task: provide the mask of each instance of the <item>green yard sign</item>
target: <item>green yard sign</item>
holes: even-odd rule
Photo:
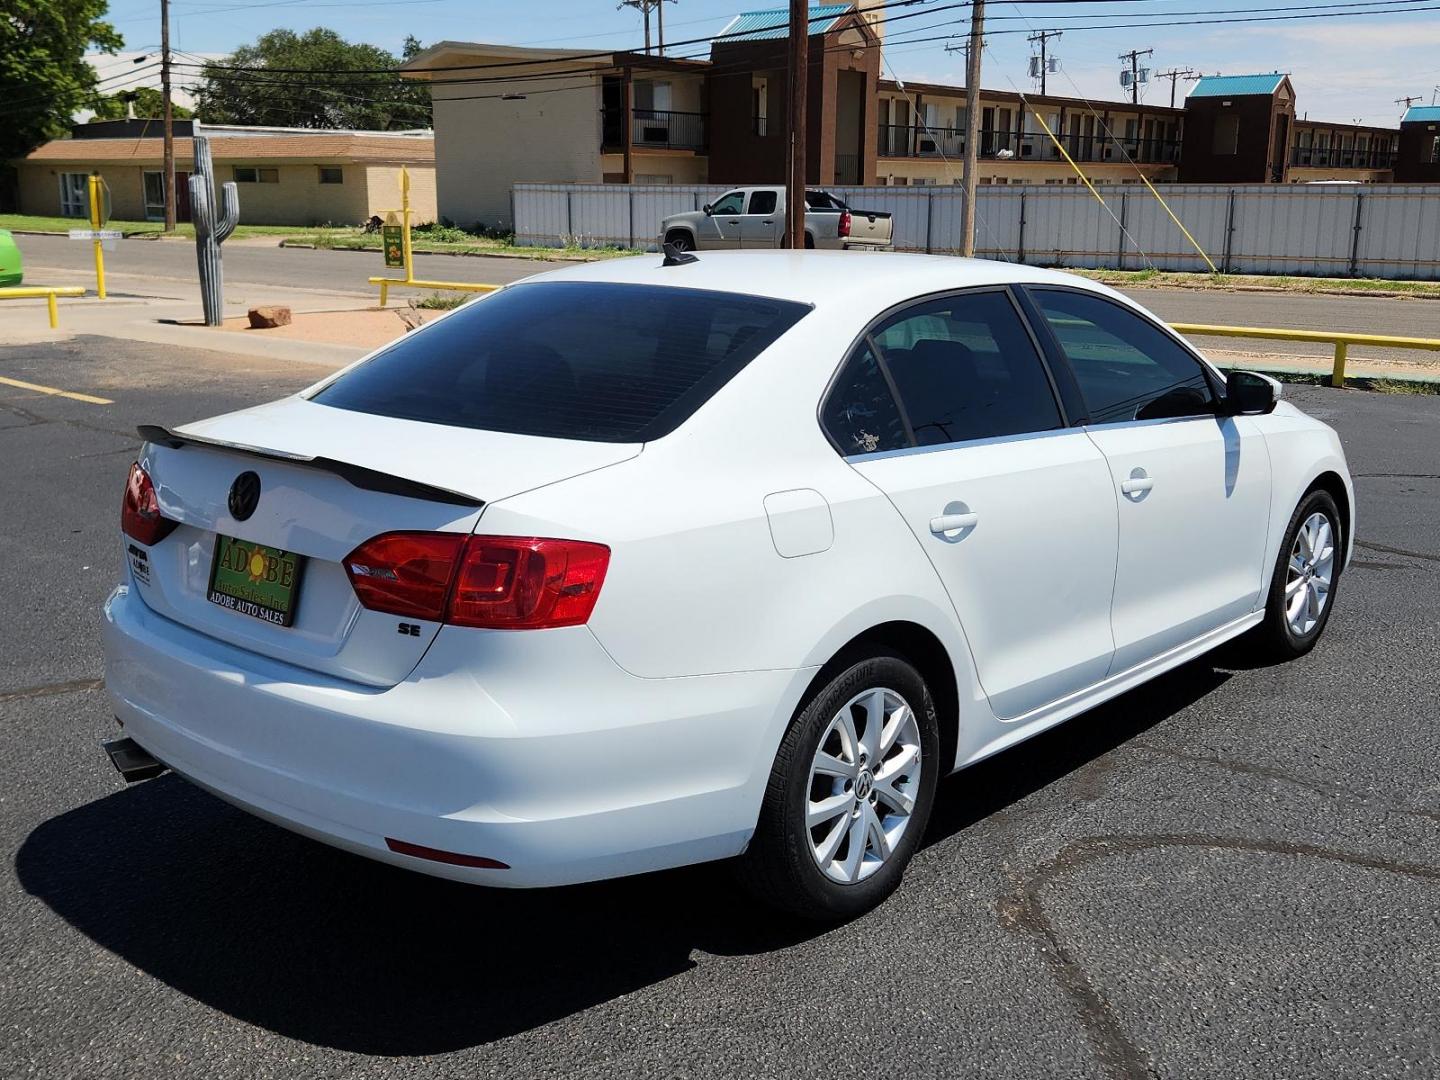
[[[402,225],[382,225],[382,242],[386,267],[404,268]]]

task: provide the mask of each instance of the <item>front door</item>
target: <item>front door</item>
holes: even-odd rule
[[[745,200],[745,191],[732,191],[724,194],[711,205],[710,212],[702,218],[697,227],[700,231],[698,246],[704,249],[735,249],[740,247],[741,223]]]
[[[1012,720],[1104,679],[1112,657],[1110,610],[1116,555],[1116,502],[1105,457],[1082,430],[1066,426],[1047,370],[1007,290],[971,290],[920,302],[888,318],[862,341],[836,385],[857,402],[839,413],[827,402],[827,427],[858,470],[882,490],[901,513],[944,584],[971,649],[979,680],[997,717]],[[880,419],[886,384],[898,392],[900,435],[893,435]],[[853,390],[858,377],[873,369],[880,394]],[[846,421],[876,427],[853,433],[834,430]]]
[[[1093,294],[1063,289],[1033,288],[1029,290],[1075,374],[1090,415],[1086,432],[1106,457],[1119,513],[1119,551],[1112,615],[1115,650],[1112,674],[1128,669],[1256,610],[1263,602],[1272,469],[1264,439],[1252,418],[1220,416],[1217,381],[1180,341],[1127,306]]]
[[[782,209],[779,204],[779,192],[773,189],[757,189],[750,193],[745,211],[740,220],[740,247],[745,248],[778,248],[783,228]]]

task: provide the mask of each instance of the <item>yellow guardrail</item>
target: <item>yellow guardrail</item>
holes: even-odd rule
[[[43,298],[47,300],[49,324],[52,329],[58,328],[58,306],[56,300],[57,296],[74,297],[84,296],[84,287],[70,286],[68,287],[12,287],[0,288],[0,299],[34,299]]]
[[[418,289],[438,289],[477,292],[487,292],[499,289],[499,285],[489,284],[432,281],[410,278],[401,279],[382,277],[371,277],[368,284],[380,286],[379,302],[382,307],[386,305],[388,298],[388,291],[391,286],[399,286]]]
[[[1342,388],[1345,383],[1345,370],[1349,345],[1364,345],[1387,348],[1414,349],[1440,352],[1440,339],[1338,332],[1181,323],[1171,323],[1172,329],[1186,335],[1228,337],[1320,343],[1333,346],[1334,356],[1331,385]]]

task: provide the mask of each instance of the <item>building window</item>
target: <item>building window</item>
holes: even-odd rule
[[[60,211],[62,216],[71,217],[89,217],[88,198],[88,173],[59,173],[60,193]]]
[[[236,166],[232,168],[234,182],[240,183],[278,183],[278,168],[244,167]]]
[[[1238,153],[1239,115],[1234,113],[1224,113],[1217,116],[1214,127],[1212,151],[1216,155],[1234,155]]]
[[[767,135],[768,117],[768,78],[753,74],[751,91],[752,107],[752,128],[754,135],[763,136]]]
[[[320,184],[342,184],[344,180],[343,171],[341,167],[333,167],[319,166],[318,171]]]
[[[1433,164],[1440,163],[1440,136],[1436,136],[1431,138],[1429,157],[1429,162]]]
[[[635,183],[640,184],[655,184],[666,185],[674,183],[673,178],[670,174],[635,174]]]

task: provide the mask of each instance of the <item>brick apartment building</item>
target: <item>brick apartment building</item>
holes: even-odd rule
[[[408,76],[432,83],[439,213],[460,224],[506,225],[510,220],[510,188],[517,182],[728,184],[781,182],[787,142],[787,8],[741,13],[713,40],[709,60],[446,41],[431,47],[405,64]],[[982,90],[978,182],[985,184],[1073,184],[1079,181],[1046,126],[1091,181],[1240,183],[1440,181],[1440,109],[1388,129],[1296,119],[1294,89],[1285,75],[1203,77],[1180,107]],[[819,185],[959,183],[965,146],[965,87],[898,82],[881,76],[883,23],[869,1],[811,7],[806,147],[808,180]],[[504,81],[477,86],[465,76],[481,70]]]

